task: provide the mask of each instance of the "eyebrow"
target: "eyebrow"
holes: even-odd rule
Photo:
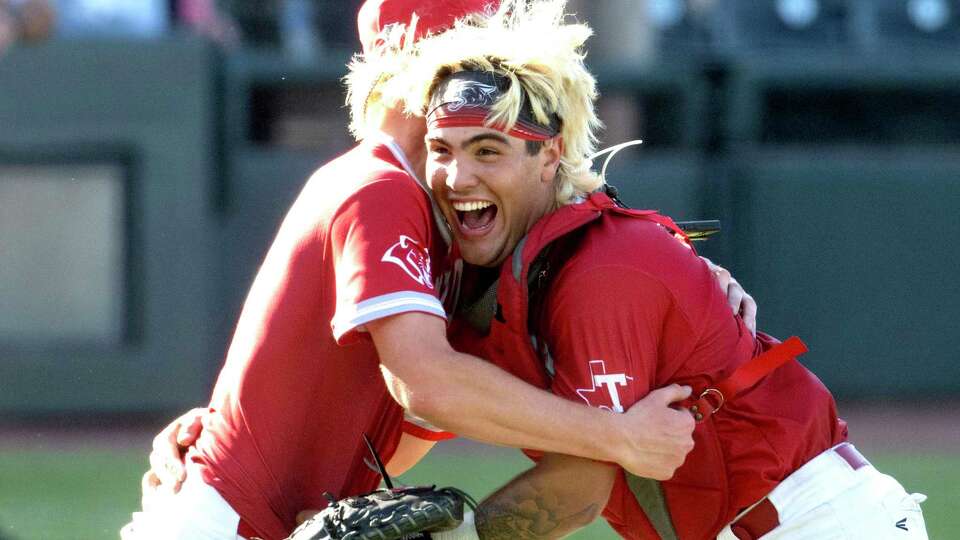
[[[474,136],[465,141],[460,145],[462,149],[465,149],[471,145],[486,140],[492,140],[509,146],[509,141],[506,136],[493,132],[485,132]],[[435,136],[433,137],[428,137],[426,142],[437,142],[449,146],[449,143],[439,136]]]

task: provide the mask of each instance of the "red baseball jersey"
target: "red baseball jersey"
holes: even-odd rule
[[[374,345],[364,332],[366,322],[411,310],[446,317],[439,283],[450,284],[450,278],[435,279],[446,274],[447,246],[438,229],[426,191],[414,178],[398,147],[387,139],[377,143],[364,143],[319,169],[309,180],[285,218],[248,295],[210,404],[213,411],[190,458],[201,465],[204,480],[218,490],[248,525],[266,539],[285,538],[294,527],[296,514],[305,509],[326,507],[325,491],[341,497],[375,489],[380,477],[363,462],[368,455],[361,434],[368,434],[386,462],[395,451],[402,429],[428,439],[446,436],[423,422],[404,422],[404,412],[386,391]]]
[[[497,295],[502,311],[492,323],[489,338],[473,350],[520,377],[568,399],[615,412],[623,412],[654,389],[678,382],[699,390],[727,377],[732,371],[775,341],[764,336],[755,339],[730,309],[711,272],[695,253],[652,220],[625,216],[604,197],[597,194],[584,203],[565,207],[545,217],[531,230],[520,250],[503,268]],[[681,539],[713,538],[739,511],[766,495],[777,483],[814,456],[846,438],[842,423],[837,420],[833,398],[817,378],[795,360],[777,369],[752,388],[729,400],[721,411],[695,429],[695,448],[671,480],[662,483],[667,505]],[[582,236],[556,260],[563,262],[547,279],[548,287],[535,326],[539,354],[517,352],[523,348],[529,349],[526,277],[530,261],[549,243],[573,230]],[[603,515],[624,538],[647,538],[654,533],[621,471]]]

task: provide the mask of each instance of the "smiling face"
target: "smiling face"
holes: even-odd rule
[[[555,201],[555,176],[560,157],[560,145],[557,139],[546,140],[534,155],[528,151],[526,141],[487,127],[436,127],[428,130],[426,172],[438,204],[451,228],[466,262],[482,266],[498,266],[511,254],[518,243],[539,218],[552,209]]]

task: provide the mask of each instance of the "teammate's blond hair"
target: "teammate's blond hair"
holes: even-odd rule
[[[510,88],[494,105],[487,121],[488,125],[502,126],[506,132],[513,127],[519,116],[525,91],[536,121],[548,126],[550,114],[557,114],[562,121],[561,134],[564,146],[557,182],[557,204],[566,204],[576,196],[597,189],[602,183],[598,175],[592,171],[589,157],[596,148],[596,131],[601,125],[595,110],[596,82],[584,65],[584,43],[593,32],[587,25],[567,21],[566,0],[504,0],[495,14],[466,18],[444,33],[422,42],[417,47],[417,54],[403,69],[402,79],[410,88],[406,103],[410,113],[424,114],[432,93],[443,79],[453,73],[466,70],[485,70],[510,78]]]
[[[343,79],[346,89],[346,101],[350,114],[349,130],[356,140],[362,140],[377,132],[387,110],[401,107],[402,92],[389,92],[391,82],[398,73],[402,73],[415,53],[414,37],[417,20],[415,14],[410,26],[390,25],[379,34],[378,44],[366,53],[356,53],[348,64],[348,73]]]

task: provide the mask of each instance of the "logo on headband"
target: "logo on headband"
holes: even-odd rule
[[[430,101],[426,116],[430,128],[487,126],[487,117],[494,105],[506,88],[510,87],[511,81],[504,76],[489,72],[475,71],[462,71],[448,76],[445,82],[435,92]],[[531,141],[541,141],[549,139],[559,134],[561,123],[559,118],[555,113],[550,115],[548,124],[540,124],[534,117],[529,98],[521,88],[523,99],[518,118],[512,127],[506,131],[509,135]],[[488,126],[501,130],[502,126]]]
[[[446,108],[451,112],[455,112],[465,107],[481,107],[488,108],[493,106],[498,89],[496,86],[475,81],[469,80],[451,80],[448,85],[445,92],[444,98]]]

